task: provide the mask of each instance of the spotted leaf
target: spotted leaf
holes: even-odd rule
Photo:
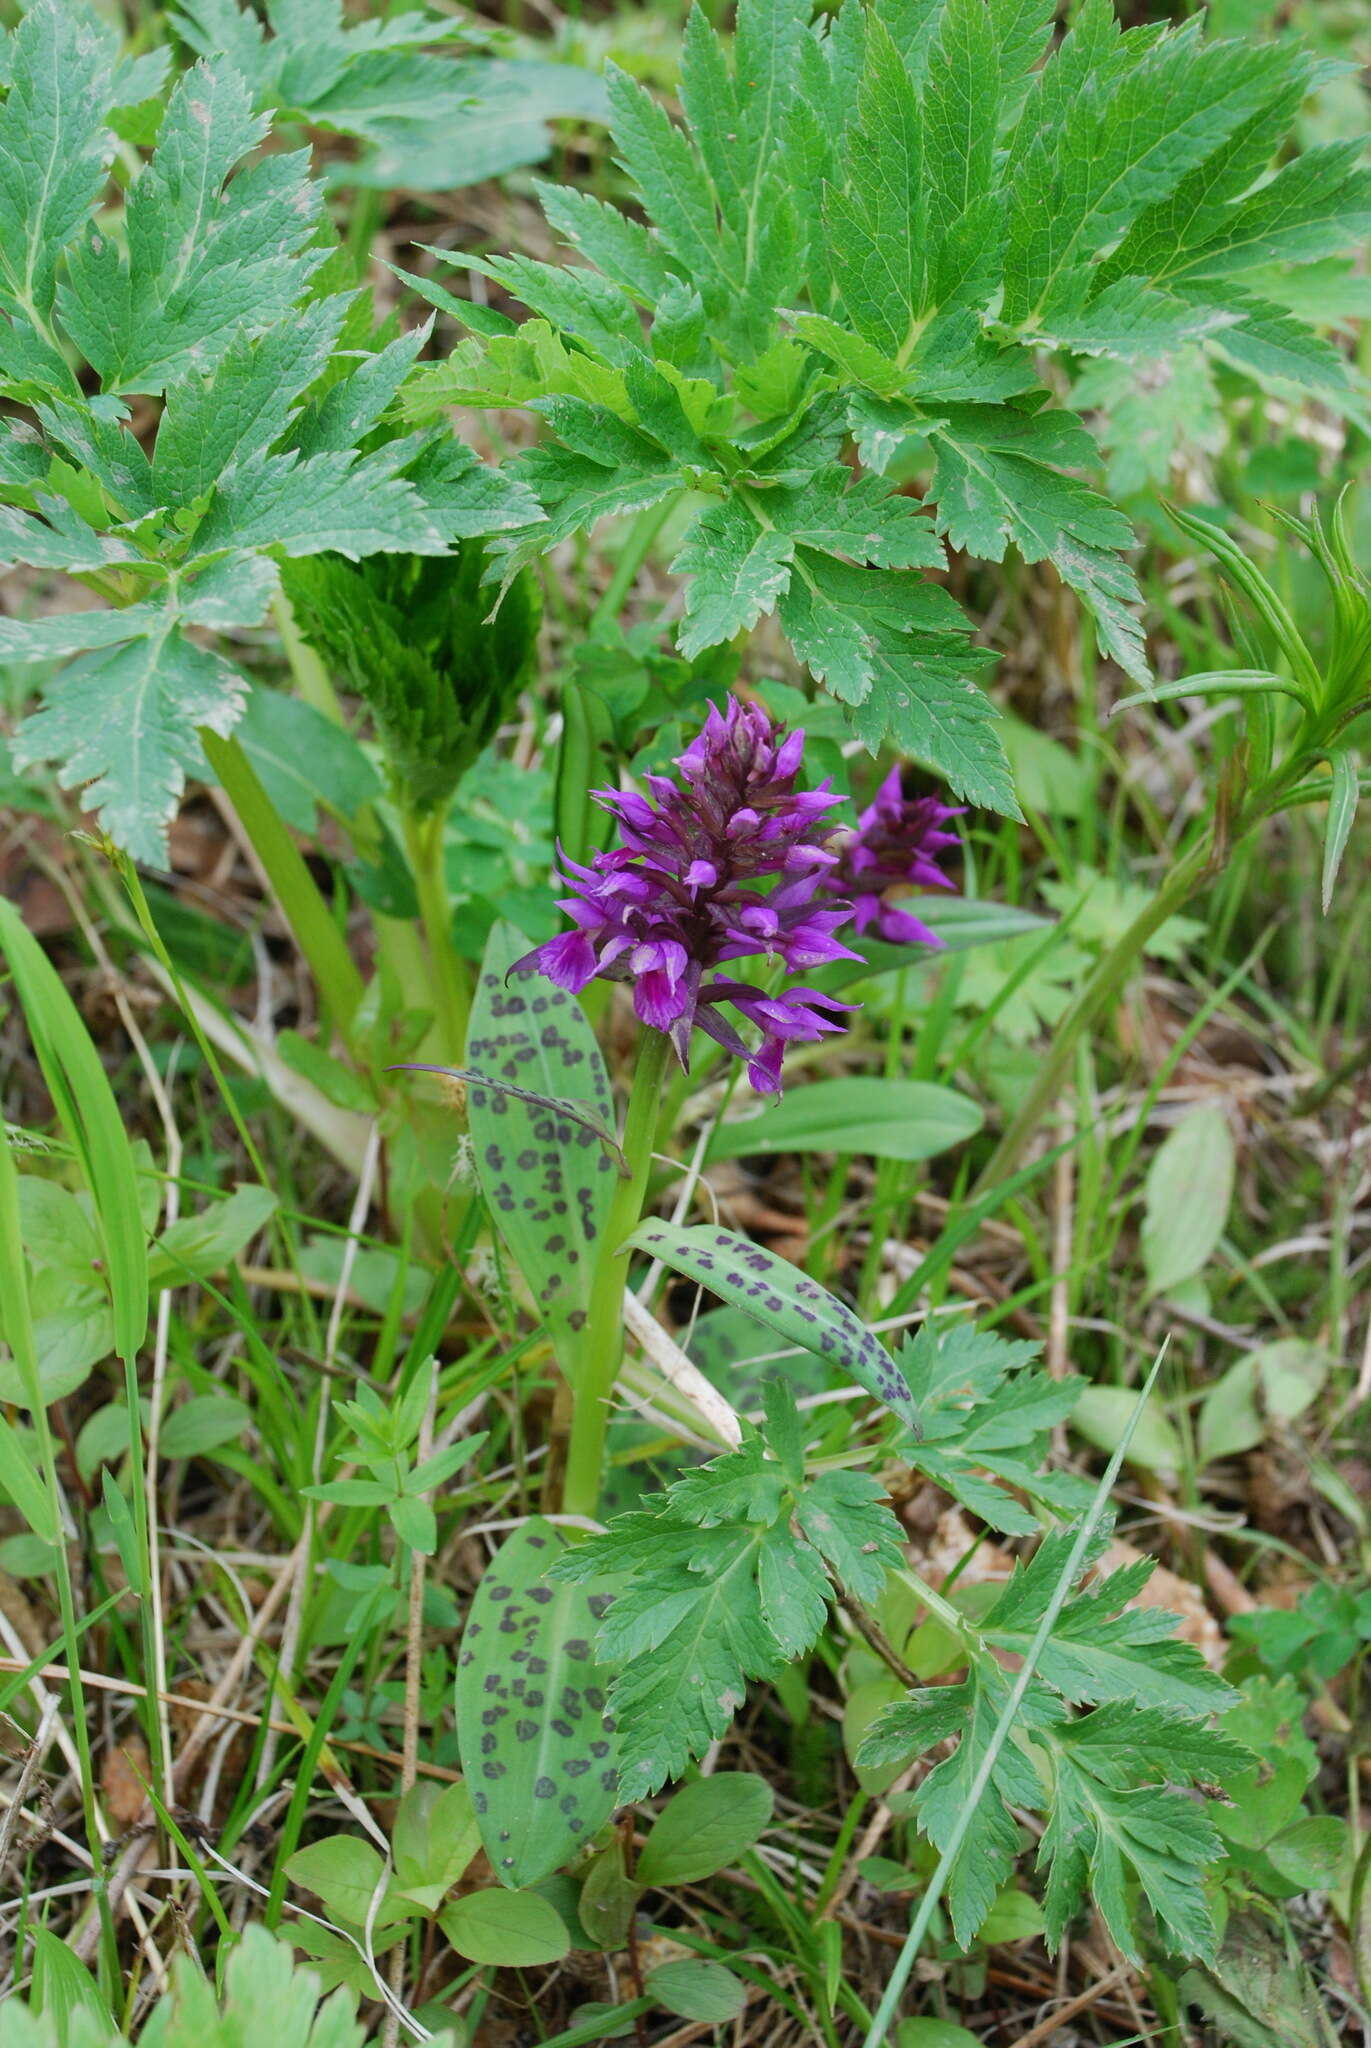
[[[853,1378],[917,1434],[919,1430],[918,1411],[906,1378],[881,1344],[846,1305],[790,1263],[750,1241],[711,1226],[682,1227],[655,1220],[640,1227],[630,1242],[727,1302],[738,1305],[786,1341],[823,1357]]]
[[[592,1030],[576,999],[535,972],[510,972],[528,942],[508,924],[498,924],[490,935],[473,1009],[467,1050],[472,1069],[491,1084],[468,1078],[468,1116],[480,1184],[492,1217],[544,1316],[556,1328],[578,1331],[586,1320],[593,1258],[618,1171],[600,1135],[613,1126],[612,1097]],[[550,1098],[567,1098],[582,1106],[584,1114],[573,1115],[550,1105]]]
[[[593,1132],[608,1152],[619,1164],[621,1173],[627,1178],[628,1167],[621,1147],[611,1131],[588,1106],[567,1097],[553,1097],[522,1088],[472,1069],[417,1063],[406,1063],[386,1071],[408,1071],[434,1073],[507,1096],[531,1107],[549,1111],[582,1125]]]
[[[606,1704],[613,1673],[598,1663],[593,1642],[611,1601],[602,1581],[552,1584],[547,1569],[569,1547],[551,1523],[535,1517],[512,1534],[493,1559],[472,1602],[457,1666],[456,1711],[460,1757],[486,1854],[500,1882],[515,1889],[540,1882],[584,1848],[612,1812],[617,1796],[619,1748]]]

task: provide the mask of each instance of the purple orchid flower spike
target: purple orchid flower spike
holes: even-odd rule
[[[778,1094],[783,1050],[791,1042],[812,1043],[843,1029],[852,1007],[804,985],[780,993],[711,972],[726,962],[762,956],[797,974],[836,959],[861,959],[834,936],[851,916],[851,905],[829,884],[838,856],[825,845],[828,814],[842,799],[824,785],[812,792],[795,788],[804,748],[803,731],[783,732],[760,706],[730,698],[726,714],[712,708],[703,730],[676,762],[681,777],[647,776],[649,794],[600,790],[594,797],[618,821],[621,844],[582,866],[562,856],[563,879],[573,893],[562,904],[574,926],[520,961],[575,993],[596,977],[632,982],[635,1011],[644,1023],[668,1035],[684,1068],[696,1026],[746,1063],[754,1088]],[[762,1033],[754,1050],[721,1009],[725,1003]]]
[[[851,923],[858,936],[874,924],[880,937],[894,944],[920,944],[938,949],[943,943],[934,932],[887,892],[901,884],[923,890],[951,890],[955,885],[938,864],[940,855],[959,843],[957,833],[942,829],[948,819],[961,815],[966,807],[947,806],[933,796],[906,798],[898,765],[881,785],[872,804],[859,817],[857,831],[837,846],[837,860],[825,876],[826,887],[852,903]]]

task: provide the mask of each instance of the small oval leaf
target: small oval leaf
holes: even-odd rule
[[[1162,1295],[1203,1270],[1224,1231],[1232,1196],[1235,1168],[1234,1146],[1227,1118],[1219,1106],[1209,1103],[1187,1114],[1168,1135],[1151,1161],[1146,1179],[1142,1248],[1149,1295]]]
[[[534,1892],[515,1892],[493,1887],[470,1893],[454,1901],[439,1915],[439,1923],[453,1948],[470,1962],[503,1967],[534,1967],[557,1962],[570,1951],[570,1935],[560,1915],[549,1901]]]
[[[753,1773],[719,1773],[681,1788],[670,1800],[651,1829],[637,1866],[636,1876],[641,1886],[656,1888],[698,1881],[723,1869],[754,1844],[772,1818],[774,1795],[766,1781]]]
[[[701,2023],[722,2025],[738,2017],[746,2002],[746,1990],[740,1980],[722,1964],[701,1958],[667,1963],[650,1972],[645,1981],[645,1991],[668,2011],[681,2018]]]
[[[1333,1362],[1327,1352],[1302,1338],[1276,1339],[1241,1358],[1210,1387],[1201,1406],[1197,1429],[1197,1448],[1202,1464],[1257,1448],[1266,1437],[1269,1422],[1284,1423],[1294,1420],[1313,1403],[1326,1381]]]
[[[1081,1393],[1070,1419],[1077,1432],[1096,1448],[1112,1453],[1121,1439],[1138,1403],[1133,1390],[1110,1386],[1090,1386]],[[1151,1398],[1140,1413],[1127,1453],[1127,1462],[1144,1469],[1177,1472],[1184,1463],[1184,1450],[1179,1435],[1159,1403]]]

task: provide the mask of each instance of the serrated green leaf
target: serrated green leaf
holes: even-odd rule
[[[680,468],[659,445],[604,408],[572,395],[534,400],[562,442],[533,449],[516,464],[517,479],[531,488],[547,517],[528,533],[497,542],[492,552],[511,571],[575,532],[592,526],[605,514],[643,510],[684,486]]]
[[[1222,1851],[1219,1836],[1200,1808],[1163,1784],[1115,1787],[1090,1772],[1088,1739],[1083,1743],[1062,1741],[1052,1744],[1058,1771],[1055,1801],[1039,1853],[1048,1873],[1045,1906],[1049,1946],[1057,1947],[1081,1902],[1087,1884],[1115,1943],[1132,1960],[1140,1956],[1128,1889],[1130,1879],[1139,1884],[1171,1946],[1181,1955],[1212,1955],[1216,1931],[1204,1882],[1209,1868]],[[1089,1730],[1089,1716],[1069,1732]]]
[[[931,227],[944,236],[990,191],[998,128],[1000,90],[998,25],[985,0],[946,0],[928,54],[923,100],[929,180],[928,208]]]
[[[1163,1609],[1128,1606],[1150,1577],[1156,1561],[1145,1557],[1070,1595],[1040,1659],[1039,1676],[1074,1702],[1097,1703],[1119,1700],[1199,1716],[1233,1704],[1233,1690],[1207,1665],[1195,1645],[1175,1637],[1179,1617]],[[1069,1527],[1046,1536],[1028,1567],[1020,1566],[981,1621],[985,1640],[999,1649],[1021,1654],[1032,1639],[1075,1538]]]
[[[554,144],[548,123],[557,118],[603,121],[608,107],[601,77],[580,63],[547,62],[525,57],[475,57],[453,61],[424,57],[389,64],[387,78],[375,80],[370,93],[338,92],[315,109],[326,124],[373,137],[375,147],[363,155],[359,168],[348,167],[348,181],[383,188],[401,185],[421,190],[443,190],[475,184],[545,158]],[[411,116],[420,105],[429,109],[420,119]]]
[[[980,807],[1017,818],[1019,810],[997,726],[996,708],[965,671],[977,663],[977,653],[951,637],[877,632],[871,642],[872,675],[869,693],[850,713],[854,731],[872,754],[886,741],[905,754],[915,756],[945,780],[953,793]]]
[[[855,1472],[828,1473],[812,1483],[798,1483],[781,1462],[766,1459],[764,1442],[753,1434],[741,1446],[671,1484],[655,1510],[616,1517],[608,1533],[566,1553],[553,1577],[579,1581],[604,1572],[625,1580],[600,1630],[599,1652],[622,1667],[610,1694],[622,1751],[621,1798],[644,1797],[724,1734],[744,1700],[748,1680],[771,1677],[812,1646],[824,1624],[832,1572],[859,1598],[874,1600],[899,1555],[896,1527],[875,1480]]]
[[[347,309],[346,295],[333,295],[303,308],[297,316],[255,339],[240,329],[211,375],[185,377],[172,389],[157,433],[152,470],[153,486],[162,502],[187,504],[217,484],[231,464],[269,449],[286,430],[306,388],[324,371],[337,341]]]
[[[277,547],[292,558],[331,551],[353,560],[381,552],[435,555],[447,552],[448,538],[411,483],[398,473],[407,451],[395,445],[361,457],[351,450],[302,458],[295,453],[255,454],[234,465],[220,482],[209,511],[195,538],[198,553],[227,548]]]
[[[1008,1689],[1008,1682],[995,1665],[977,1665],[966,1681],[911,1693],[879,1714],[858,1750],[863,1767],[902,1763],[952,1736],[960,1737],[956,1749],[922,1780],[915,1801],[920,1826],[939,1849],[947,1843],[985,1755]],[[1012,1872],[1019,1831],[1009,1808],[1039,1804],[1042,1787],[1032,1760],[1011,1742],[1002,1749],[948,1876],[947,1898],[957,1939],[964,1948],[972,1941]],[[1035,1719],[1052,1712],[1039,1696]]]
[[[611,64],[606,71],[614,137],[619,159],[642,194],[666,246],[685,267],[685,274],[720,294],[728,288],[720,266],[717,216],[714,196],[703,167],[683,131],[677,128],[641,85]]]
[[[0,558],[10,563],[21,562],[38,567],[64,569],[73,573],[92,572],[140,560],[136,550],[117,536],[98,533],[83,520],[68,501],[37,492],[34,501],[36,516],[7,506],[0,506]]]
[[[1252,189],[1244,191],[1268,160],[1305,82],[1296,68],[1291,85],[1282,85],[1270,103],[1276,117],[1252,121],[1250,147],[1216,157],[1181,188],[1170,207],[1146,214],[1135,225],[1110,264],[1116,270],[1140,259],[1158,277],[1222,277],[1272,262],[1308,263],[1364,240],[1371,211],[1371,176],[1359,166],[1363,151],[1359,140],[1321,144],[1306,149]]]
[[[1140,215],[1169,196],[1190,172],[1219,150],[1269,98],[1271,81],[1286,60],[1269,45],[1201,44],[1202,24],[1197,20],[1161,37],[1147,30],[1120,34],[1108,4],[1099,4],[1083,17],[1050,61],[1038,99],[1043,112],[1016,139],[1011,176],[1004,317],[1012,323],[1039,318],[1082,266],[1113,246]]]
[[[79,656],[47,690],[43,707],[24,722],[14,748],[17,764],[58,761],[61,786],[82,788],[82,808],[96,812],[105,831],[135,858],[159,867],[165,864],[165,829],[178,804],[187,772],[199,764],[198,728],[226,734],[237,720],[247,689],[246,679],[227,660],[191,642],[168,610],[140,637]],[[91,621],[107,620],[127,633],[131,612],[90,614]]]
[[[231,63],[198,64],[174,91],[151,162],[127,198],[127,259],[113,240],[92,230],[72,253],[57,301],[66,328],[111,391],[158,393],[180,374],[206,370],[230,348],[241,326],[264,330],[300,297],[318,258],[304,253],[317,217],[318,198],[304,154],[266,156],[230,179],[230,174],[265,132],[265,120],[254,113],[248,85]]]
[[[746,506],[732,497],[700,514],[671,565],[672,573],[686,577],[686,615],[677,635],[677,644],[687,659],[754,626],[763,613],[771,611],[788,585],[795,548],[790,535],[763,528]]]
[[[1075,1379],[1051,1380],[1037,1367],[1038,1345],[1008,1341],[966,1324],[939,1334],[930,1320],[902,1347],[899,1358],[921,1416],[921,1440],[904,1448],[908,1462],[993,1527],[1030,1535],[1038,1521],[1015,1497],[1020,1490],[1060,1509],[1082,1505],[1061,1495],[1061,1480],[1049,1479],[1039,1471],[1052,1431],[1075,1407],[1082,1383]]]
[[[424,816],[447,804],[455,787],[491,739],[532,670],[540,615],[531,578],[516,578],[492,616],[489,590],[483,584],[487,556],[476,542],[460,542],[453,554],[434,558],[387,554],[353,566],[330,554],[289,564],[285,583],[302,632],[324,658],[365,699],[376,719],[392,784],[409,808]]]
[[[173,19],[179,34],[205,58],[226,53],[252,85],[258,104],[274,104],[312,126],[358,137],[366,146],[347,168],[349,184],[444,189],[493,177],[544,156],[551,145],[546,121],[558,114],[603,119],[604,93],[596,76],[578,66],[517,58],[443,57],[432,47],[466,32],[461,23],[426,11],[401,12],[386,19],[348,21],[338,0],[278,0],[267,16],[274,33],[268,38],[254,13],[234,0],[183,0]]]
[[[1152,361],[1238,321],[1239,313],[1227,307],[1197,302],[1155,290],[1144,279],[1120,276],[1078,308],[1061,304],[1024,338],[1034,342],[1052,344],[1078,354]]]
[[[859,92],[856,118],[847,136],[846,189],[831,189],[826,200],[825,221],[829,262],[854,327],[871,345],[900,364],[908,360],[926,302],[929,183],[925,170],[925,140],[921,109],[912,78],[888,29],[878,16],[867,19],[866,62]]]
[[[961,660],[964,670],[977,662],[961,643],[968,623],[944,590],[916,575],[882,569],[862,569],[853,563],[806,551],[797,563],[797,572],[780,607],[781,622],[795,650],[831,692],[852,705],[865,702],[882,667],[882,646],[897,647],[913,666],[916,647],[936,649],[940,660]],[[946,636],[940,647],[933,636]]]
[[[795,331],[808,345],[845,374],[850,381],[883,397],[894,397],[907,383],[907,370],[883,350],[826,315],[803,312],[795,318]]]
[[[28,323],[43,322],[51,309],[59,260],[101,193],[115,140],[106,123],[113,99],[114,37],[89,9],[73,0],[39,0],[23,17],[7,48],[9,91],[0,110],[0,278],[9,307]]]
[[[534,180],[534,190],[552,227],[606,276],[646,304],[657,304],[674,281],[666,258],[645,227],[592,194],[570,185],[554,185]]]
[[[1050,558],[1066,582],[1079,591],[1095,617],[1100,646],[1141,682],[1149,680],[1141,631],[1131,607],[1141,601],[1134,577],[1115,552],[1134,540],[1128,521],[1099,495],[1055,465],[1089,460],[1088,441],[1071,415],[1018,413],[1004,407],[958,406],[930,429],[937,465],[930,495],[936,500],[939,526],[954,544],[993,560],[1002,559],[1006,544],[1012,543],[1029,562]]]

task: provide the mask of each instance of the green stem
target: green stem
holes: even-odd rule
[[[272,610],[295,685],[301,698],[337,726],[345,727],[344,715],[327,668],[315,650],[302,634],[289,601],[282,593],[273,600]]]
[[[201,729],[200,737],[207,759],[231,803],[266,874],[288,926],[309,965],[321,995],[345,1040],[365,987],[341,933],[286,825],[281,819],[239,741]]]
[[[590,617],[588,631],[593,635],[598,628],[614,620],[630,592],[654,541],[671,512],[679,502],[681,494],[673,493],[661,502],[639,513],[630,528],[625,544],[609,582]]]
[[[170,985],[247,1156],[259,1181],[265,1186],[272,1185],[266,1166],[234,1093],[229,1088],[216,1052],[198,1019],[181,976],[152,917],[140,877],[128,856],[118,855],[118,870],[141,930]],[[279,1210],[275,1222],[293,1265],[294,1261],[293,1237]]]
[[[1207,831],[1175,865],[1161,888],[1098,963],[1062,1019],[1029,1093],[1011,1120],[973,1192],[973,1199],[1013,1171],[1036,1130],[1057,1102],[1070,1072],[1078,1039],[1120,993],[1150,939],[1167,919],[1177,913],[1208,877],[1214,842]]]
[[[428,965],[422,937],[418,927],[409,918],[393,918],[378,912],[372,912],[372,921],[375,934],[375,957],[379,971],[389,976],[397,999],[402,999],[405,993],[421,987],[427,978]]]
[[[446,1058],[456,1063],[463,1058],[471,1000],[467,967],[458,954],[452,936],[452,913],[444,869],[444,814],[440,811],[423,818],[405,817],[406,841],[414,876],[429,959],[431,989],[438,1028]]]
[[[557,758],[555,805],[558,844],[573,861],[585,862],[604,838],[596,833],[596,821],[607,824],[606,815],[592,803],[591,791],[606,778],[603,773],[605,750],[613,744],[613,724],[606,704],[572,677],[567,678],[561,690],[562,732]]]
[[[648,1183],[670,1042],[666,1034],[646,1028],[641,1042],[625,1120],[623,1148],[630,1170],[628,1177],[619,1180],[612,1200],[592,1280],[589,1307],[572,1388],[573,1404],[563,1504],[566,1513],[593,1518],[598,1506],[610,1401],[623,1354],[623,1300],[629,1266],[622,1249],[641,1218]]]

